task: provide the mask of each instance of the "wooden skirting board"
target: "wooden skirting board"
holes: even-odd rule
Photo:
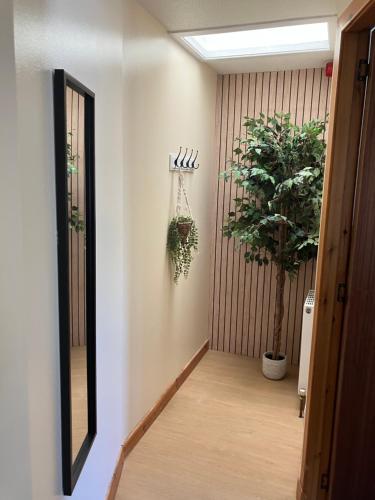
[[[114,500],[116,496],[117,491],[122,472],[125,459],[129,454],[169,402],[194,369],[208,350],[209,344],[208,339],[183,369],[179,376],[175,380],[167,389],[156,403],[139,423],[126,440],[121,449],[120,455],[114,472],[107,497],[107,500]]]

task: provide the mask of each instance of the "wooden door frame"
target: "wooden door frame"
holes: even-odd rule
[[[321,224],[320,243],[317,265],[316,296],[316,305],[314,314],[311,365],[308,390],[309,396],[306,415],[306,426],[303,449],[301,473],[297,487],[297,500],[318,500],[327,499],[329,480],[329,468],[331,456],[338,374],[345,303],[344,291],[347,279],[351,237],[352,219],[359,150],[365,83],[357,78],[358,61],[368,57],[368,31],[375,23],[375,0],[354,0],[339,18],[337,39],[334,61],[327,154]]]

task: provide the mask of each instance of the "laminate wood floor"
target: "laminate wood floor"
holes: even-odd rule
[[[74,462],[85,438],[87,434],[88,430],[87,392],[87,351],[86,346],[76,346],[71,348],[71,386],[72,416],[72,461]]]
[[[126,460],[116,500],[295,500],[296,484],[300,466],[303,432],[303,419],[298,419],[297,373],[295,369],[290,369],[287,378],[282,381],[269,381],[262,376],[260,361],[230,354],[209,351],[178,392]]]

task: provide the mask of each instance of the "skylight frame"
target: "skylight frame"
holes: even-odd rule
[[[203,61],[210,61],[230,59],[276,56],[280,56],[294,54],[329,52],[333,51],[336,30],[337,16],[326,16],[324,17],[319,17],[278,21],[268,23],[243,25],[201,30],[197,30],[181,32],[170,32],[170,34],[180,42],[190,52]],[[241,52],[236,53],[233,51],[223,54],[222,51],[214,53],[207,53],[194,43],[190,37],[194,37],[202,35],[221,34],[239,32],[262,29],[278,28],[310,24],[318,24],[321,23],[327,23],[328,33],[328,41],[327,45],[320,44],[312,45],[308,43],[299,45],[296,50],[295,44],[287,49],[284,45],[284,50]]]

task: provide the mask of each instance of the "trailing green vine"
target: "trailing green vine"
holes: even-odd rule
[[[68,220],[69,228],[74,230],[77,232],[85,232],[85,224],[84,219],[80,212],[79,207],[75,205],[71,205],[71,208]],[[74,155],[72,151],[72,147],[68,140],[67,145],[67,172],[68,178],[74,174],[78,174],[78,169],[75,163],[79,157],[78,155]],[[68,192],[68,200],[71,201],[72,197],[71,192]],[[71,138],[73,134],[70,132],[68,134]]]
[[[194,220],[189,216],[176,216],[171,221],[168,229],[167,248],[170,259],[173,264],[175,269],[174,274],[174,280],[176,284],[182,274],[187,279],[193,257],[193,251],[198,251],[198,231]]]

